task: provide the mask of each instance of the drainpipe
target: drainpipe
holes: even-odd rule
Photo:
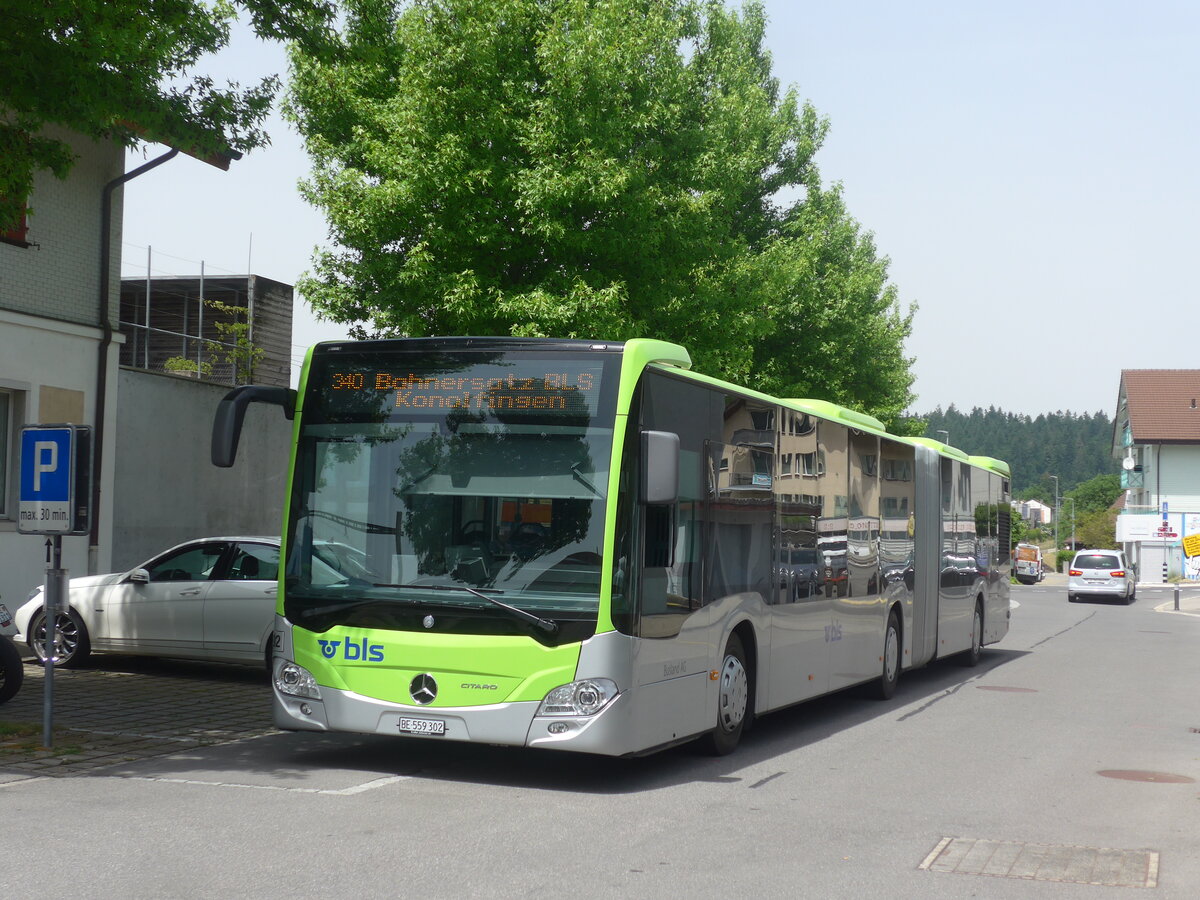
[[[113,338],[113,331],[110,320],[110,278],[112,195],[116,188],[168,161],[179,153],[178,149],[172,149],[155,159],[108,182],[102,189],[100,284],[100,325],[102,337],[99,347],[92,449],[93,459],[92,496],[91,500],[92,514],[88,556],[88,574],[98,574],[101,484],[106,406],[108,350]]]

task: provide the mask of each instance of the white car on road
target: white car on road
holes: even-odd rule
[[[1127,563],[1123,551],[1106,549],[1090,549],[1077,552],[1070,565],[1068,572],[1068,600],[1075,603],[1081,596],[1113,597],[1125,603],[1132,603],[1136,596],[1136,573]]]

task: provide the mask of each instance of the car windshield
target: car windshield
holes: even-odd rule
[[[1087,555],[1081,555],[1076,558],[1075,567],[1078,568],[1114,570],[1121,567],[1118,557],[1107,554],[1089,554]]]
[[[292,622],[320,630],[336,624],[407,628],[431,611],[471,613],[463,629],[495,630],[499,619],[518,631],[529,623],[504,608],[505,604],[550,620],[595,621],[599,595],[604,513],[612,435],[611,396],[603,377],[617,357],[597,354],[589,358],[486,353],[444,353],[338,358],[335,365],[314,365],[299,443],[290,516],[285,609]],[[330,568],[343,577],[329,579]]]

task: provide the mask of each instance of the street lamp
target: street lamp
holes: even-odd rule
[[[949,438],[949,434],[948,430],[937,430],[936,433],[940,435],[945,435],[944,443],[948,445],[950,444]]]
[[[1055,486],[1055,497],[1053,517],[1054,517],[1054,533],[1056,557],[1056,569],[1057,567],[1057,555],[1059,547],[1059,477],[1055,475],[1049,475],[1048,477],[1054,480]]]

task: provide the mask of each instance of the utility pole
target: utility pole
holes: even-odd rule
[[[1070,541],[1072,554],[1075,549],[1075,514],[1074,497],[1063,497],[1064,501],[1069,501],[1071,504],[1071,528],[1070,532],[1071,536]]]
[[[1049,475],[1050,478],[1054,480],[1055,492],[1055,498],[1053,514],[1054,524],[1054,537],[1056,557],[1056,570],[1060,568],[1058,564],[1058,553],[1060,548],[1059,539],[1059,477],[1055,475]]]

